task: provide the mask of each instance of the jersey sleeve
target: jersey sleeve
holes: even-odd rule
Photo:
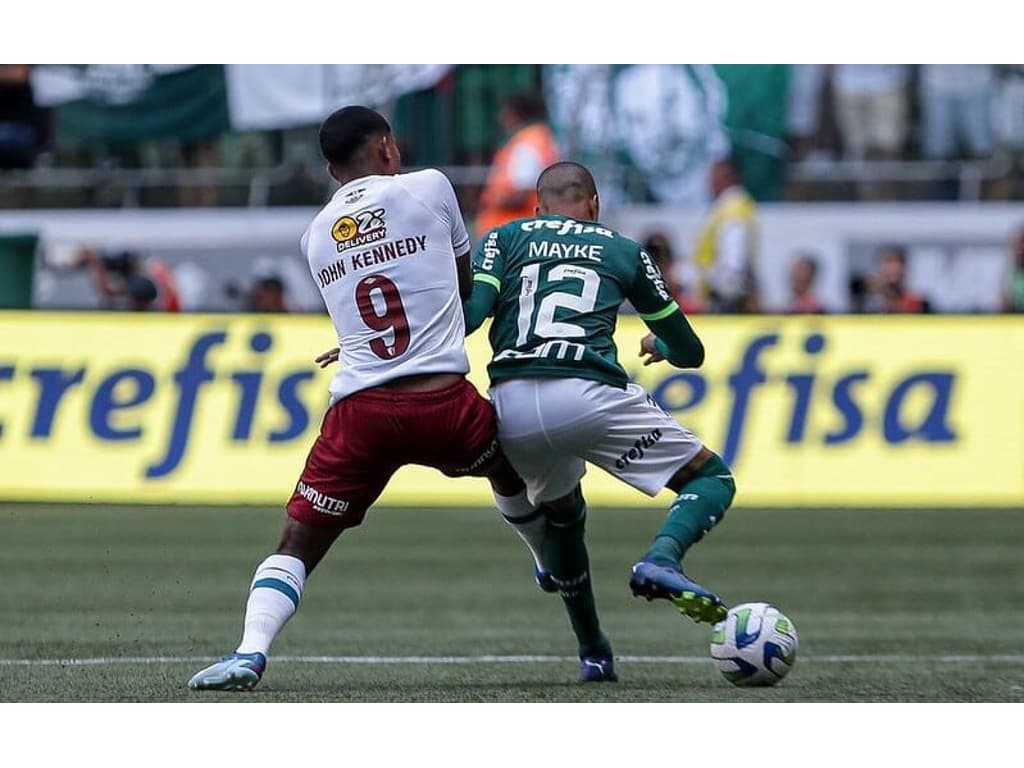
[[[498,227],[490,231],[481,241],[477,249],[474,259],[474,282],[479,282],[493,287],[495,291],[499,293],[504,282],[505,258],[502,228]]]
[[[492,311],[495,302],[502,288],[504,277],[504,255],[502,246],[501,227],[491,230],[480,243],[474,257],[473,293],[464,305],[467,333],[472,333]]]
[[[642,247],[639,251],[638,263],[631,287],[627,297],[645,321],[654,321],[664,318],[678,310],[678,305],[673,298],[661,273],[651,256]]]

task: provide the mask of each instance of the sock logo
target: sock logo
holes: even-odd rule
[[[633,461],[641,458],[645,455],[645,451],[660,441],[662,434],[661,430],[656,428],[647,435],[642,436],[634,442],[634,446],[622,454],[616,462],[616,468],[623,469],[630,465]]]
[[[589,578],[588,572],[584,572],[578,576],[573,578],[562,580],[556,578],[552,576],[552,580],[558,588],[560,596],[568,598],[572,598],[578,595],[579,589]]]

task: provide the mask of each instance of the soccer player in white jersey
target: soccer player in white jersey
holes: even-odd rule
[[[462,301],[472,290],[471,244],[449,179],[435,169],[399,175],[400,154],[388,122],[372,109],[355,106],[336,111],[320,126],[319,141],[330,174],[341,186],[302,235],[301,246],[337,332],[339,350],[317,359],[323,364],[338,358],[341,365],[330,386],[331,403],[291,499],[278,549],[258,566],[251,583],[241,641],[236,651],[195,674],[187,683],[192,689],[241,690],[253,688],[263,675],[271,642],[298,607],[306,579],[343,530],[359,525],[397,468],[412,463],[436,467],[449,476],[489,476],[503,512],[512,516],[531,511],[522,482],[501,455],[493,407],[464,378],[470,367],[465,351]]]

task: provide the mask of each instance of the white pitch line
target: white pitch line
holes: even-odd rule
[[[476,656],[273,656],[270,661],[277,663],[372,665],[444,665],[561,663],[578,661],[577,657],[541,655],[480,655]],[[865,654],[861,655],[829,655],[799,657],[802,664],[922,663],[937,663],[942,664],[991,662],[1017,664],[1024,664],[1024,654],[949,654],[929,655]],[[198,664],[216,661],[216,657],[189,657],[152,656],[148,657],[109,657],[58,659],[0,659],[0,666],[51,667],[102,666],[125,664]],[[616,656],[616,660],[625,663],[664,664],[703,664],[709,662],[709,656]]]

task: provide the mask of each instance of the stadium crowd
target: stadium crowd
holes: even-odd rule
[[[755,200],[826,198],[950,199],[962,194],[955,169],[935,163],[967,161],[985,162],[979,198],[1024,199],[1024,65],[606,65],[457,65],[427,89],[392,94],[385,106],[402,137],[409,166],[476,167],[490,162],[510,129],[510,97],[520,93],[519,108],[534,114],[538,104],[551,115],[555,138],[566,154],[611,151],[624,200],[679,202],[681,179],[654,174],[639,141],[646,137],[671,145],[672,152],[704,150],[712,161],[732,149]],[[318,160],[308,151],[313,124],[254,131],[234,131],[229,123],[210,122],[205,130],[161,127],[130,138],[106,134],[67,105],[39,95],[29,65],[0,65],[0,170],[43,168],[261,168],[297,159],[307,168],[282,181],[269,203],[320,202],[325,191],[314,178]],[[238,204],[237,190],[189,183],[172,196],[151,196],[153,204]],[[839,174],[843,162],[914,162],[920,166],[917,172],[896,168],[881,183],[855,168]],[[98,103],[123,110],[129,87],[100,70],[89,87],[109,89]],[[23,190],[4,199],[6,208],[62,204]],[[616,136],[595,137],[591,111],[621,125]],[[217,81],[196,80],[187,87],[215,91]],[[475,210],[479,195],[467,193],[466,205]]]
[[[1024,199],[1024,65],[459,65],[440,69],[432,85],[410,89],[393,88],[382,98],[400,139],[405,167],[434,166],[446,168],[459,190],[461,207],[479,235],[498,223],[533,211],[532,189],[539,171],[560,157],[578,159],[594,169],[606,209],[632,203],[653,203],[704,210],[694,242],[673,242],[669,232],[647,232],[648,247],[670,276],[681,305],[691,313],[824,312],[817,285],[821,264],[815,252],[795,251],[789,258],[790,297],[784,305],[762,306],[758,298],[758,203],[774,201]],[[253,205],[314,205],[329,195],[315,150],[315,121],[259,130],[237,130],[224,93],[233,78],[212,64],[158,72],[154,65],[90,65],[78,71],[85,84],[74,101],[57,100],[45,82],[46,67],[0,64],[0,208]],[[930,301],[906,287],[908,252],[903,243],[879,247],[849,280],[849,307],[853,312],[910,313],[930,311]],[[142,274],[137,254],[113,270],[116,258],[85,251],[77,263],[89,269],[100,306],[176,310],[172,274]],[[227,287],[241,310],[288,311],[287,280],[265,269],[247,284]],[[1011,245],[1013,267],[1000,300],[1003,311],[1022,311],[1023,233]],[[169,97],[184,116],[190,103],[206,118],[156,123],[134,119],[133,107],[157,113]],[[125,192],[132,171],[167,180]],[[62,171],[77,171],[83,176],[53,184]]]

